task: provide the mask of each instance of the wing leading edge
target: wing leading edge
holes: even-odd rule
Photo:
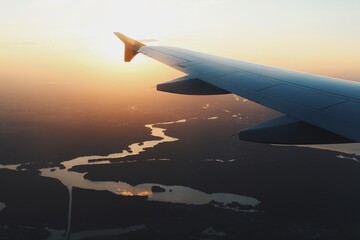
[[[125,43],[125,61],[130,61],[136,54],[141,53],[187,74],[186,77],[157,85],[158,90],[174,93],[199,95],[210,94],[220,94],[233,93],[287,115],[278,119],[272,120],[244,130],[239,135],[240,139],[257,142],[293,144],[310,144],[360,142],[360,83],[346,80],[337,79],[282,69],[209,55],[193,51],[171,47],[147,46],[120,33],[114,33]]]

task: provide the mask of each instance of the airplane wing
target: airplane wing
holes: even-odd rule
[[[320,144],[360,142],[360,83],[356,82],[293,71],[230,59],[178,48],[161,46],[147,46],[120,33],[115,33],[119,39],[125,43],[125,61],[129,62],[136,54],[141,53],[187,74],[187,76],[157,85],[157,90],[174,93],[198,95],[227,94],[233,93],[284,114],[285,116],[262,123],[243,130],[239,133],[239,139],[256,142],[283,144]]]

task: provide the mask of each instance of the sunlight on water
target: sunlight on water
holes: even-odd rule
[[[192,188],[183,186],[168,186],[156,183],[145,183],[133,186],[125,182],[99,181],[91,181],[84,178],[85,173],[81,173],[69,171],[72,167],[80,165],[111,164],[121,164],[119,163],[111,163],[110,159],[117,159],[137,155],[149,148],[153,148],[162,143],[178,141],[179,139],[168,136],[165,133],[166,129],[157,126],[184,123],[188,120],[184,119],[178,121],[150,124],[144,126],[150,129],[152,136],[159,139],[130,144],[127,150],[103,156],[85,156],[62,162],[64,168],[44,168],[39,170],[41,176],[57,179],[69,189],[68,225],[66,230],[59,230],[47,229],[51,234],[48,240],[69,239],[81,239],[88,236],[108,236],[120,234],[138,230],[143,228],[143,226],[135,226],[134,228],[105,230],[97,230],[75,233],[71,233],[72,205],[72,191],[73,187],[94,190],[103,190],[112,192],[118,195],[127,196],[139,196],[146,197],[150,201],[178,203],[196,205],[210,204],[215,207],[225,209],[230,209],[237,212],[256,212],[256,206],[260,203],[257,199],[245,196],[227,193],[218,193],[208,194]],[[0,165],[0,169],[8,169],[17,171],[18,165]],[[170,161],[170,159],[163,158],[161,159],[148,159],[145,161]],[[161,192],[153,192],[152,189],[155,185],[163,189]],[[0,203],[0,211],[5,208],[5,204]],[[221,161],[218,158],[213,161]],[[244,204],[247,208],[243,209]],[[134,161],[126,161],[128,163]]]
[[[76,240],[85,239],[91,237],[98,237],[96,236],[107,237],[116,236],[129,233],[130,232],[138,231],[139,230],[145,229],[147,228],[143,225],[134,225],[136,226],[132,226],[125,228],[108,229],[96,230],[92,230],[73,233],[71,235],[71,240]],[[64,230],[59,230],[51,229],[47,228],[46,230],[52,235],[46,240],[55,240],[64,239]]]
[[[352,154],[359,155],[360,157],[360,143],[355,143],[351,144],[333,144],[315,145],[302,145],[298,147],[306,147],[319,149],[336,151],[341,152],[348,154]]]
[[[208,194],[188,187],[180,186],[167,186],[159,184],[150,183],[146,183],[133,186],[124,182],[98,181],[91,181],[84,179],[85,173],[80,173],[69,171],[72,167],[80,165],[107,164],[111,164],[110,159],[116,159],[136,155],[144,151],[148,148],[152,148],[162,143],[169,142],[173,142],[179,139],[165,135],[166,129],[157,127],[159,125],[168,125],[172,124],[185,123],[185,119],[178,121],[150,124],[144,126],[151,129],[151,135],[160,139],[131,144],[128,151],[125,150],[119,153],[110,154],[106,156],[93,156],[79,157],[62,163],[65,167],[65,169],[57,168],[55,172],[50,169],[41,169],[41,175],[44,176],[59,179],[63,184],[69,188],[73,187],[77,187],[85,189],[100,190],[107,190],[119,195],[128,196],[147,196],[149,200],[155,201],[179,203],[200,205],[215,201],[225,204],[225,205],[232,202],[237,202],[241,204],[255,206],[260,202],[256,199],[233,194],[220,193],[214,194]],[[150,190],[156,184],[167,191],[159,193],[154,193]],[[97,161],[88,162],[91,160],[95,160]],[[148,159],[154,161],[156,159]],[[167,161],[170,159],[162,159]]]
[[[150,183],[146,183],[133,186],[125,182],[99,181],[91,181],[84,178],[85,173],[81,173],[69,171],[72,167],[80,165],[111,164],[120,164],[118,163],[111,163],[109,159],[117,159],[137,155],[149,148],[153,148],[162,143],[178,141],[179,139],[168,136],[165,133],[166,129],[158,127],[159,126],[183,123],[187,122],[186,118],[181,120],[161,123],[148,124],[144,126],[149,128],[153,137],[159,138],[159,140],[153,140],[136,143],[129,145],[129,150],[124,150],[119,153],[115,153],[104,156],[85,156],[62,162],[65,168],[46,168],[40,169],[41,176],[53,178],[57,179],[68,188],[71,195],[71,189],[75,187],[94,190],[106,190],[119,195],[128,196],[146,196],[149,200],[154,201],[178,203],[200,205],[209,203],[214,200],[224,206],[227,204],[234,202],[244,205],[249,205],[254,207],[260,203],[257,199],[240,195],[224,193],[220,193],[208,194],[189,187],[181,186],[167,186],[160,184]],[[151,190],[154,185],[159,186],[165,190],[164,192],[152,192]],[[17,165],[10,165],[8,166],[2,166],[2,168],[16,170]],[[165,158],[163,159],[149,159],[146,161],[171,161]]]
[[[9,165],[1,165],[0,163],[0,169],[4,169],[15,170],[16,172],[18,165],[19,167],[19,164]]]

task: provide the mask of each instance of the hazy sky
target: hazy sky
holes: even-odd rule
[[[19,96],[31,92],[35,95],[43,92],[51,86],[62,84],[67,95],[70,88],[77,84],[77,91],[85,92],[100,91],[105,86],[111,86],[110,90],[129,88],[149,88],[160,82],[178,77],[182,74],[143,56],[136,56],[134,63],[128,64],[123,63],[123,45],[112,33],[117,30],[137,39],[156,39],[160,41],[152,44],[177,46],[234,58],[292,69],[356,80],[360,79],[360,1],[354,0],[272,0],[138,0],[134,1],[122,0],[0,0],[0,90],[3,94],[14,90]]]
[[[356,0],[180,0],[29,0],[0,0],[0,132],[20,132],[20,140],[15,138],[16,146],[22,141],[24,128],[29,136],[36,136],[42,132],[47,140],[48,132],[62,133],[64,124],[72,129],[88,129],[86,123],[97,123],[91,129],[101,129],[105,126],[120,125],[129,121],[166,115],[171,120],[182,116],[175,115],[192,110],[198,112],[202,109],[201,104],[220,102],[227,109],[234,96],[216,97],[188,97],[158,92],[153,87],[158,83],[179,77],[183,74],[144,56],[138,55],[132,63],[123,63],[123,45],[112,32],[118,31],[138,39],[154,39],[158,41],[147,44],[170,45],[275,66],[360,81],[360,1]],[[238,106],[236,101],[234,109],[260,119],[264,109],[248,102]],[[6,142],[10,141],[8,135],[1,135]],[[38,141],[42,145],[46,140]]]

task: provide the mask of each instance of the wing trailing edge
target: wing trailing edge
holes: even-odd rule
[[[188,76],[186,76],[177,79],[162,83],[157,85],[157,90],[160,91],[179,94],[192,95],[214,95],[225,94],[229,94],[231,93],[227,91],[212,85],[196,78],[192,78]]]
[[[355,141],[334,133],[325,130],[309,124],[305,122],[298,120],[292,118],[288,116],[283,116],[251,127],[243,130],[239,134],[239,139],[242,140],[261,143],[282,144],[324,144],[347,143],[354,143]]]

